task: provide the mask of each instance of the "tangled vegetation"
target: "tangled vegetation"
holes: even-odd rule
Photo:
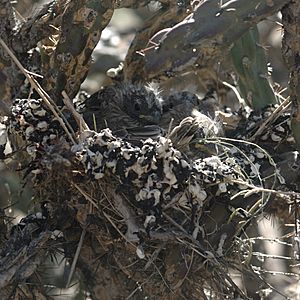
[[[78,289],[70,298],[87,299],[278,299],[294,299],[296,292],[282,287],[268,278],[268,273],[298,279],[295,260],[299,259],[298,226],[299,174],[298,89],[299,21],[300,5],[295,1],[282,0],[192,1],[157,1],[157,6],[134,37],[122,63],[107,71],[103,88],[91,96],[82,92],[82,85],[90,70],[93,52],[114,11],[120,8],[143,8],[154,1],[127,1],[60,0],[48,2],[28,19],[21,19],[10,1],[0,1],[0,112],[0,158],[3,163],[3,172],[17,173],[32,194],[30,207],[20,221],[13,224],[6,198],[1,200],[0,223],[0,299],[54,299],[59,287],[46,281],[45,260],[54,264],[61,257],[66,264],[64,288],[70,288],[71,283],[79,282]],[[283,31],[282,52],[290,73],[288,95],[273,84],[266,52],[261,43],[257,23],[273,16],[281,10]],[[261,237],[260,226],[271,217],[289,231],[281,238]],[[282,258],[286,264],[284,273],[267,268],[264,259]],[[285,255],[276,257],[266,245],[265,240],[287,247]],[[157,123],[143,124],[149,119],[143,106],[145,100],[150,114],[154,104]],[[109,115],[124,110],[129,109],[123,122]],[[137,98],[139,114],[130,115],[130,106]],[[106,110],[114,101],[121,106]],[[195,89],[189,85],[189,80],[198,82]],[[142,115],[142,121],[134,119]]]

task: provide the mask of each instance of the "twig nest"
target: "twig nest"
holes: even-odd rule
[[[220,193],[224,193],[228,190],[236,189],[237,186],[227,184],[233,179],[241,178],[234,157],[227,157],[223,160],[216,156],[191,161],[184,157],[181,152],[175,149],[169,139],[162,137],[157,140],[147,139],[139,146],[135,146],[114,136],[108,128],[97,133],[92,131],[84,132],[80,135],[81,145],[72,148],[76,155],[85,166],[87,174],[96,180],[111,176],[118,179],[120,185],[124,187],[134,205],[140,207],[147,215],[143,222],[145,227],[162,219],[164,207],[171,206],[176,203],[186,208],[196,205],[200,209],[209,199],[208,195],[215,193],[214,186],[218,185]]]
[[[286,143],[294,143],[294,140],[292,136],[291,125],[291,116],[289,111],[279,112],[278,111],[276,116],[274,113],[278,105],[272,105],[268,106],[261,111],[251,111],[248,115],[243,115],[240,123],[237,128],[235,136],[237,138],[247,139],[257,132],[257,130],[263,126],[265,126],[263,131],[256,138],[257,142],[266,142],[275,144]],[[271,122],[265,124],[263,123],[268,120]],[[275,116],[271,119],[269,119],[273,115]]]

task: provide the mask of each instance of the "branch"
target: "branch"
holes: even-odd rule
[[[9,69],[11,68],[12,64],[7,54],[0,48],[0,100],[1,98],[0,105],[0,113],[5,115],[8,111],[9,107],[11,103],[11,88],[12,90],[11,84],[9,81]],[[14,32],[13,30],[15,27],[16,23],[14,11],[12,6],[11,1],[4,0],[0,0],[0,37],[10,45],[11,45],[11,37]]]
[[[251,1],[245,0],[229,1],[220,7],[218,0],[212,0],[210,1],[205,1],[197,6],[194,12],[188,16],[185,20],[172,27],[160,32],[156,35],[157,46],[145,52],[145,59],[146,61],[145,70],[150,78],[166,75],[171,76],[176,72],[180,72],[194,66],[196,64],[200,67],[213,65],[217,59],[225,57],[224,52],[228,51],[229,47],[251,27],[260,21],[280,10],[289,0],[281,0],[267,1],[255,0]]]
[[[58,104],[62,104],[61,93],[64,89],[71,99],[76,95],[82,82],[85,78],[89,69],[91,59],[91,55],[101,36],[102,30],[106,27],[112,16],[113,12],[114,1],[78,0],[70,1],[62,18],[62,24],[60,37],[56,48],[50,59],[48,74],[45,81],[45,89],[50,92]]]
[[[115,9],[120,8],[138,8],[143,7],[148,5],[152,0],[117,0],[115,3],[114,7]]]
[[[57,29],[53,26],[59,27],[59,23],[61,22],[61,16],[65,7],[65,0],[60,0],[56,1],[54,0],[45,5],[33,16],[24,22],[18,31],[14,36],[12,46],[14,50],[18,53],[25,53],[32,48],[36,47],[37,43],[45,38],[49,37],[54,34],[57,34]]]
[[[12,43],[12,37],[14,33],[14,29],[16,24],[14,12],[11,2],[11,1],[4,0],[0,0],[0,38],[5,41],[5,43],[9,45],[9,47]],[[0,49],[0,71],[4,70],[3,69],[11,66],[11,62],[8,56],[5,52]]]
[[[28,224],[25,229],[19,230],[17,229],[7,242],[1,247],[0,258],[0,299],[9,299],[5,296],[10,292],[15,291],[15,285],[25,280],[33,274],[37,268],[44,260],[47,249],[45,246],[51,237],[51,232],[41,232],[36,238],[32,238],[32,224]]]
[[[139,8],[144,7],[151,3],[152,0],[117,0],[115,4],[115,6],[116,10],[118,8]],[[159,0],[160,3],[166,5],[174,5],[178,6],[177,1],[169,0]]]
[[[299,2],[294,0],[287,4],[282,11],[282,20],[284,27],[284,35],[282,43],[282,53],[290,72],[290,80],[289,84],[290,90],[290,96],[292,103],[293,116],[292,119],[292,127],[293,133],[298,149],[300,149],[300,89],[299,91],[300,83],[300,66],[299,62],[300,52],[300,43],[299,39],[300,25],[300,7]]]
[[[16,25],[15,13],[14,12],[11,1],[4,0],[0,0],[0,37],[7,42],[11,42],[10,38],[12,33],[13,32]]]
[[[144,58],[140,53],[148,46],[152,47],[154,45],[150,42],[156,42],[150,38],[156,33],[164,28],[169,27],[182,20],[187,16],[187,9],[182,9],[176,5],[172,5],[165,10],[163,9],[159,10],[156,14],[146,21],[143,27],[139,30],[134,39],[128,51],[125,59],[124,72],[125,80],[134,82],[139,81],[146,81],[148,76],[143,68],[144,66]]]
[[[0,104],[0,115],[6,115],[9,113],[9,109],[11,105],[11,88],[8,81],[7,76],[3,70],[0,70],[0,95],[1,99]]]

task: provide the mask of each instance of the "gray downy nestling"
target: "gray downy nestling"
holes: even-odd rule
[[[209,92],[203,99],[199,99],[197,95],[186,91],[181,92],[176,92],[169,95],[163,103],[164,114],[163,115],[160,122],[160,126],[167,132],[169,137],[172,141],[174,146],[178,149],[184,151],[186,155],[189,153],[193,157],[198,156],[204,151],[210,154],[216,154],[217,150],[214,145],[210,145],[202,147],[199,141],[204,138],[214,137],[223,135],[223,131],[221,123],[216,120],[215,113],[217,101]],[[195,148],[195,144],[197,144],[197,149]]]
[[[114,132],[121,130],[126,130],[132,128],[157,125],[161,119],[162,113],[162,100],[157,89],[150,84],[145,86],[138,84],[123,83],[112,86],[108,86],[103,88],[99,91],[91,96],[86,101],[83,116],[89,127],[93,130],[98,131],[104,128],[109,128]]]

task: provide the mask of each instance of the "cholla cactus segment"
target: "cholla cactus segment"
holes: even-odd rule
[[[262,147],[270,151],[273,148],[281,148],[284,146],[285,151],[292,151],[295,147],[295,141],[292,135],[291,122],[291,111],[285,111],[275,114],[277,109],[278,111],[279,105],[270,105],[258,111],[258,110],[251,111],[247,116],[243,116],[235,132],[234,137],[238,139],[251,140],[255,139]],[[265,124],[271,124],[267,126]],[[278,152],[284,152],[283,150]]]
[[[151,39],[155,41],[156,46],[145,51],[145,69],[149,79],[164,76],[171,77],[178,73],[181,73],[198,64],[200,68],[214,66],[217,58],[223,61],[224,55],[236,40],[240,38],[250,28],[255,25],[260,21],[280,10],[289,0],[279,0],[267,1],[255,0],[249,1],[245,0],[227,1],[222,1],[212,0],[210,1],[195,1],[195,7],[192,13],[183,20],[172,27],[164,29],[156,33]]]
[[[227,158],[223,160],[216,156],[196,160],[193,162],[188,160],[177,150],[173,146],[169,139],[162,137],[155,141],[151,139],[144,141],[140,147],[134,146],[118,138],[114,137],[109,129],[105,129],[98,133],[91,131],[84,132],[81,137],[82,145],[73,147],[73,149],[77,156],[85,166],[86,171],[92,178],[97,179],[112,175],[117,176],[119,183],[124,186],[129,186],[134,194],[133,201],[148,212],[153,211],[153,207],[163,207],[170,204],[175,199],[182,199],[182,195],[189,199],[188,202],[195,202],[202,208],[209,194],[213,193],[214,186],[224,183],[220,186],[224,189],[231,189],[235,186],[227,184],[230,180],[240,178],[239,170],[236,170],[234,160],[228,160]]]
[[[234,67],[238,77],[238,84],[241,94],[247,103],[254,109],[261,109],[271,104],[275,104],[277,101],[269,80],[270,78],[265,51],[260,44],[257,26],[250,29],[239,39],[235,42],[233,47],[230,52]]]
[[[60,126],[58,120],[53,117],[50,112],[45,109],[42,104],[42,99],[15,99],[12,109],[11,123],[9,128],[11,132],[20,135],[24,139],[26,148],[28,154],[35,158],[38,149],[44,148],[54,144],[57,139],[62,135],[63,131]]]
[[[0,122],[0,159],[6,158],[4,153],[7,142],[7,127],[5,123],[6,122]]]
[[[48,72],[47,81],[45,82],[46,88],[57,100],[57,104],[61,104],[61,93],[64,89],[70,97],[75,96],[79,89],[81,83],[87,74],[91,60],[91,55],[101,36],[102,31],[108,24],[112,16],[114,8],[113,8],[115,1],[88,1],[69,1],[65,9],[62,18],[60,38],[57,44],[54,52],[50,57],[49,64],[46,68]]]

